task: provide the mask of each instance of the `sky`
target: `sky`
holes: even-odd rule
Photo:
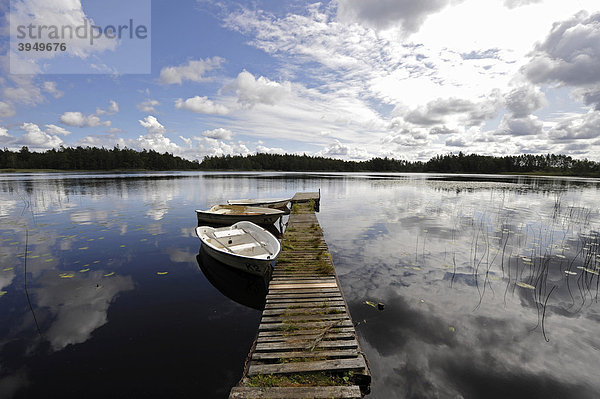
[[[39,151],[66,146],[125,147],[171,153],[193,160],[209,155],[268,153],[300,153],[353,160],[386,157],[411,160],[426,160],[438,154],[473,153],[501,156],[506,155],[558,153],[600,161],[600,3],[596,0],[373,0],[293,1],[133,0],[126,2],[111,0],[0,0],[0,147]],[[63,26],[84,21],[103,27],[129,21],[145,27],[141,36],[116,38],[100,37],[91,45],[86,38],[61,38],[67,51],[18,51],[17,26],[30,24]],[[37,42],[28,35],[29,44]]]

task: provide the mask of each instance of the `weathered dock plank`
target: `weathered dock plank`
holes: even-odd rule
[[[265,388],[251,387],[237,387],[233,388],[230,395],[229,399],[304,399],[308,398],[317,399],[327,399],[331,398],[350,399],[357,399],[361,398],[361,392],[359,386],[335,386],[329,387],[319,387],[317,391],[314,387],[269,387]]]
[[[335,269],[315,213],[321,193],[297,193],[292,200],[293,206],[283,237],[282,251],[274,270],[256,340],[248,357],[243,377],[238,385],[231,390],[229,399],[294,398],[360,398],[369,392],[370,374],[367,361],[362,353],[350,315],[339,284]],[[296,386],[300,380],[306,386]]]
[[[249,368],[248,375],[269,374],[298,373],[321,371],[341,371],[362,369],[366,367],[364,359],[360,356],[356,358],[325,360],[310,362],[296,362],[277,364],[251,364]]]

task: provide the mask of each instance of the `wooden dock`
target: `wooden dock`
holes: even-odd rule
[[[292,202],[292,211],[283,237],[282,250],[274,270],[256,340],[247,359],[243,376],[239,384],[231,390],[229,399],[288,398],[360,398],[369,392],[371,378],[367,362],[361,350],[331,258],[315,213],[320,197],[319,193],[297,193]]]

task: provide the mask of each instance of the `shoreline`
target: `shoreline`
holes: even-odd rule
[[[279,172],[302,173],[343,173],[356,174],[360,173],[383,174],[437,174],[460,175],[487,175],[508,176],[513,175],[518,176],[547,177],[563,177],[594,178],[599,179],[600,175],[586,174],[577,174],[561,172],[542,171],[526,172],[484,172],[480,173],[466,172],[452,172],[430,171],[425,172],[395,171],[369,171],[371,170],[357,171],[325,170],[299,170],[295,171],[287,170],[263,170],[241,169],[172,169],[174,170],[138,169],[96,169],[92,170],[82,169],[0,169],[0,174],[37,173],[117,173],[140,172],[155,172],[159,173],[174,172],[247,172],[268,173]]]

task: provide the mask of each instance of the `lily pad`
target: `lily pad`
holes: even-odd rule
[[[517,282],[516,285],[523,288],[530,289],[534,290],[535,288],[535,287],[529,284],[522,282]]]

